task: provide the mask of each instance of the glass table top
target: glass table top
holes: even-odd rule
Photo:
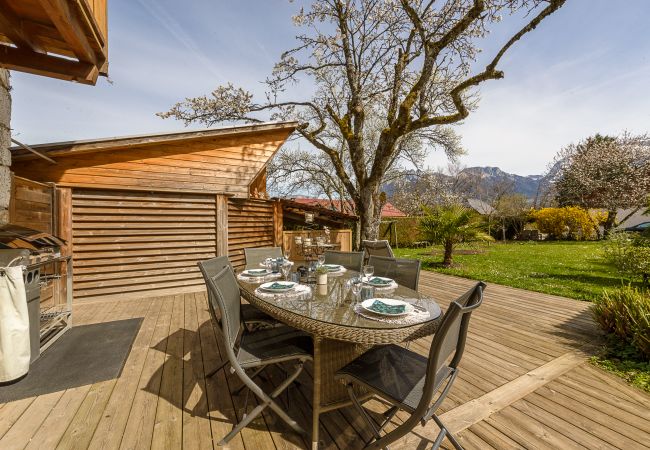
[[[313,279],[310,283],[302,280],[299,288],[287,293],[268,293],[257,290],[264,280],[254,282],[239,280],[240,287],[248,293],[247,298],[254,297],[255,301],[264,302],[276,307],[310,319],[339,326],[374,329],[394,329],[422,324],[441,318],[441,308],[434,299],[404,286],[400,285],[393,289],[381,288],[373,288],[374,292],[366,290],[365,295],[380,299],[385,298],[402,300],[413,305],[415,316],[404,320],[393,318],[382,317],[377,320],[368,318],[354,311],[355,297],[347,285],[347,280],[361,276],[357,272],[349,270],[340,274],[329,273],[327,285],[317,285]]]

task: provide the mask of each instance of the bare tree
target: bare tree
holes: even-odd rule
[[[485,81],[503,78],[504,74],[497,66],[505,54],[514,44],[562,6],[566,0],[450,0],[438,2],[431,0],[314,0],[309,8],[301,9],[293,21],[307,31],[297,36],[298,46],[284,53],[266,82],[268,89],[264,101],[254,101],[252,93],[229,84],[217,87],[211,95],[185,99],[160,116],[210,125],[225,121],[261,121],[264,113],[271,112],[270,119],[291,119],[300,121],[299,134],[328,157],[337,176],[356,205],[360,220],[361,237],[365,239],[377,237],[381,204],[380,186],[399,155],[402,141],[417,137],[432,144],[429,131],[464,120],[478,101],[475,88]],[[528,12],[528,22],[507,40],[483,68],[472,74],[471,69],[479,50],[476,43],[487,36],[490,26],[501,20],[501,15],[521,11]],[[367,126],[372,119],[382,124],[373,139],[368,140]],[[308,80],[308,87],[297,94],[294,85]]]
[[[585,140],[576,145],[572,144],[561,150],[556,158],[559,168],[555,184],[559,205],[573,205],[588,208],[601,208],[607,210],[607,218],[603,224],[605,237],[616,224],[617,212],[618,208],[631,208],[636,212],[646,204],[650,190],[650,139],[647,135],[635,136],[626,133],[616,138],[606,136],[596,135]]]

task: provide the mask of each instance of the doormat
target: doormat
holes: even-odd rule
[[[119,377],[141,325],[143,318],[136,318],[88,325],[74,326],[40,356],[31,366],[28,375],[13,384],[0,386],[0,403],[8,402],[101,382]]]

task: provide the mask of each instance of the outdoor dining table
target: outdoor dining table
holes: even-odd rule
[[[334,379],[336,371],[375,345],[399,344],[433,334],[439,325],[442,316],[440,307],[433,299],[399,284],[394,289],[376,288],[373,297],[399,299],[414,305],[414,314],[400,318],[386,318],[363,312],[354,300],[352,292],[346,292],[345,282],[352,277],[358,277],[359,273],[349,270],[339,275],[328,274],[328,285],[311,284],[309,289],[303,287],[295,293],[283,293],[265,294],[257,290],[261,282],[253,282],[249,279],[239,279],[242,296],[250,303],[284,323],[311,334],[314,343],[313,386],[312,449],[318,448],[319,437],[319,418],[321,413],[334,410],[352,404],[345,386]]]

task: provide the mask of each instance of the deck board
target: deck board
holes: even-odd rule
[[[484,304],[472,317],[466,350],[457,382],[439,412],[449,420],[451,428],[457,427],[459,441],[468,449],[543,448],[635,448],[650,442],[650,396],[586,362],[590,345],[601,336],[590,316],[588,303],[491,284],[486,291]],[[242,417],[244,397],[230,394],[241,384],[234,375],[222,370],[208,379],[204,376],[225,359],[209,320],[205,292],[163,297],[104,301],[75,305],[74,324],[80,325],[140,317],[144,320],[119,378],[0,405],[0,448],[52,449],[57,448],[129,449],[170,448],[201,449],[218,448],[216,444],[231,428],[234,421]],[[309,440],[294,433],[269,410],[227,444],[227,448],[253,450],[305,448]],[[322,415],[321,436],[325,448],[358,449],[371,435],[353,409],[349,408]],[[426,272],[421,275],[420,290],[436,298],[443,308],[475,282],[470,280]],[[310,428],[312,380],[309,365],[300,377],[300,386],[290,388],[290,412],[306,430]],[[418,428],[390,448],[418,448],[430,443],[438,432],[433,422]],[[263,384],[267,389],[280,381],[282,373],[270,369]],[[430,344],[430,337],[412,343],[410,349],[425,354]],[[375,400],[368,404],[373,411],[380,412],[383,405]],[[400,413],[388,427],[397,426],[406,417]],[[253,408],[256,399],[250,399],[248,409]],[[442,447],[451,448],[446,439]]]

